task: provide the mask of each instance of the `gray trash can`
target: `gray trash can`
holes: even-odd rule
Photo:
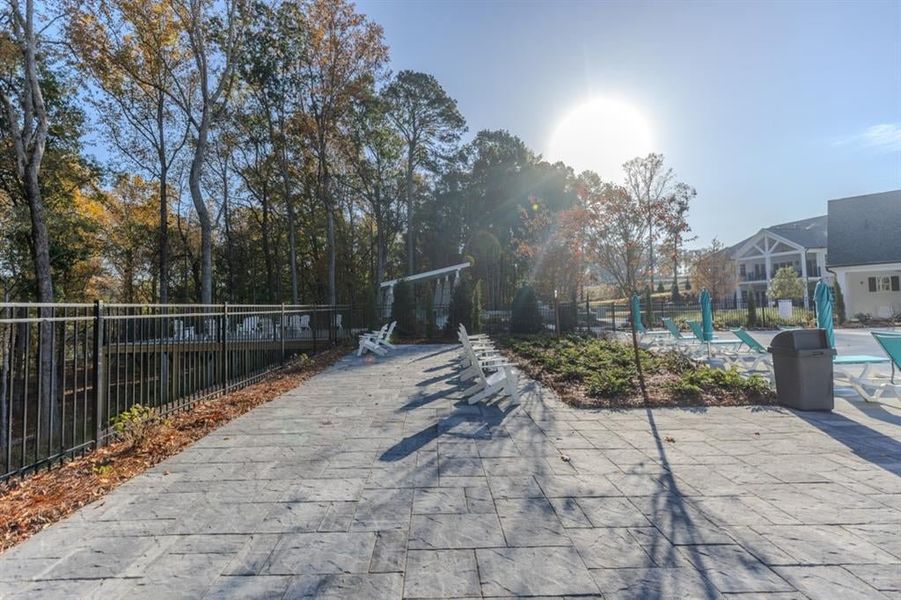
[[[782,405],[801,410],[823,410],[828,411],[834,409],[833,360],[835,350],[830,348],[825,330],[819,329],[785,331],[774,337],[768,350],[772,354],[778,399]]]

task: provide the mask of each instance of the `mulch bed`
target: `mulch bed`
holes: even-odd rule
[[[772,405],[777,405],[775,394],[761,394],[750,396],[739,393],[705,393],[689,396],[674,395],[665,386],[677,380],[677,375],[670,373],[645,374],[648,398],[646,402],[636,385],[635,393],[612,398],[589,396],[585,385],[558,377],[553,373],[508,349],[501,349],[501,353],[531,378],[551,389],[567,404],[576,408],[595,409],[609,409],[658,408]]]
[[[0,552],[27,539],[39,531],[103,496],[120,485],[181,450],[231,420],[289,391],[334,363],[346,353],[346,349],[334,349],[287,366],[273,373],[264,380],[221,397],[199,402],[189,409],[170,415],[165,422],[155,429],[141,447],[133,447],[123,442],[114,442],[55,468],[20,479],[15,478],[0,486]]]

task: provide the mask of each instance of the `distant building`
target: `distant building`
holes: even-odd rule
[[[832,200],[828,204],[828,269],[834,273],[843,293],[847,318],[854,319],[858,314],[887,319],[901,313],[901,190]]]
[[[803,300],[805,306],[810,306],[816,282],[824,275],[827,262],[827,215],[763,228],[752,236],[727,249],[735,263],[737,276],[736,301],[744,305],[749,295],[753,295],[758,306],[768,305],[767,292],[771,279],[780,268],[791,267],[808,282],[808,291]]]

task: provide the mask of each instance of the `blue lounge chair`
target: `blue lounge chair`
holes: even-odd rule
[[[678,327],[672,319],[664,317],[662,318],[662,322],[669,333],[671,337],[670,341],[678,344],[689,345],[696,345],[700,342],[693,337],[689,337],[682,335],[682,334]]]

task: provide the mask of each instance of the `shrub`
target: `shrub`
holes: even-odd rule
[[[415,300],[413,294],[413,288],[411,284],[402,279],[394,286],[391,317],[396,323],[395,329],[399,337],[414,337],[416,334],[416,327]]]
[[[472,325],[471,321],[472,313],[472,298],[473,292],[471,278],[468,273],[463,273],[453,290],[450,303],[449,310],[448,326],[451,333],[457,328],[459,324],[463,324],[466,329],[472,331]]]
[[[678,303],[682,300],[677,280],[674,281],[671,287],[671,301],[674,303]]]
[[[838,281],[835,281],[834,286],[834,305],[836,318],[839,325],[843,324],[846,320],[846,313],[845,304],[842,291]]]
[[[482,294],[482,283],[479,279],[473,288],[471,306],[471,314],[470,321],[472,333],[481,333],[481,316]]]
[[[627,376],[623,372],[611,371],[602,371],[592,375],[589,379],[587,389],[587,394],[591,397],[601,397],[612,398],[628,394],[634,391],[635,386],[631,376]]]
[[[425,289],[424,310],[425,308],[425,335],[427,339],[433,339],[436,333],[435,328],[434,293],[434,288],[431,282],[426,282]]]
[[[557,307],[559,316],[560,332],[563,333],[569,333],[575,331],[577,323],[577,304],[574,302],[571,303],[561,304]]]
[[[510,324],[510,333],[524,334],[537,333],[543,330],[543,319],[539,311],[537,298],[533,289],[529,286],[523,286],[517,292],[514,298],[512,305]]]
[[[748,396],[761,396],[770,394],[769,383],[759,375],[753,375],[745,379],[736,368],[718,369],[705,366],[700,366],[696,368],[687,370],[682,373],[679,379],[667,385],[674,394],[685,396],[697,396],[704,392],[722,392],[742,394]]]
[[[756,327],[758,322],[757,318],[755,293],[750,292],[748,293],[747,310],[747,320],[746,324],[748,328],[752,328]]]
[[[663,283],[661,280],[658,284],[656,289],[657,293],[661,293],[665,292],[665,288]]]
[[[154,409],[137,404],[130,408],[116,416],[113,421],[113,429],[117,438],[132,447],[141,447],[161,422]]]

